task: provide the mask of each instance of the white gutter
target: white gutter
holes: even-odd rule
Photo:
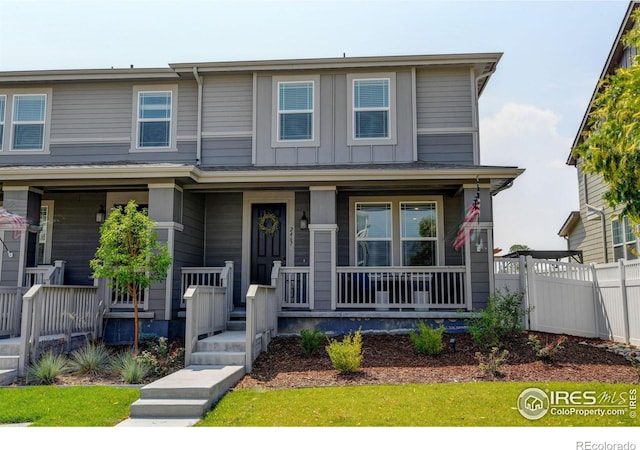
[[[203,83],[201,78],[198,73],[198,69],[195,65],[193,68],[193,74],[195,78],[198,85],[197,116],[196,158],[196,166],[199,166],[201,163],[202,145],[202,109],[203,87]]]

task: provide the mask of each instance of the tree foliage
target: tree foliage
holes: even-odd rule
[[[607,185],[607,189],[603,197],[610,207],[615,208],[622,207],[621,216],[628,216],[632,223],[640,224],[640,61],[637,56],[629,68],[619,68],[612,74],[603,79],[593,100],[582,142],[574,150],[574,155],[579,161],[580,166],[585,173],[600,175]],[[640,48],[640,29],[636,26],[623,36],[622,41],[625,46]],[[637,25],[640,18],[640,10],[636,10],[631,17]]]
[[[140,211],[135,201],[130,201],[124,208],[120,206],[112,209],[108,217],[100,228],[100,244],[90,264],[94,278],[105,278],[111,281],[110,287],[119,294],[129,294],[133,302],[134,312],[134,347],[138,348],[138,305],[140,293],[154,283],[163,281],[166,277],[171,260],[167,246],[159,244],[154,222],[149,218],[146,210]]]

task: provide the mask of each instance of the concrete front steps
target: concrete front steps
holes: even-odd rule
[[[0,339],[0,386],[9,385],[13,383],[17,380],[18,374],[19,359],[20,339],[18,338],[11,338],[7,339]]]
[[[238,330],[225,332],[199,340],[191,358],[192,365],[143,387],[140,391],[140,399],[132,404],[130,410],[130,418],[117,426],[190,426],[202,418],[225,393],[239,382],[245,374],[245,331]],[[262,337],[257,335],[255,345],[257,354],[262,343]]]

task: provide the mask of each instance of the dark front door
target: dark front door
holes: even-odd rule
[[[250,283],[254,284],[271,285],[271,270],[273,265],[273,261],[277,260],[281,261],[285,266],[286,258],[286,205],[278,203],[270,203],[268,204],[256,204],[252,205],[252,227],[251,250],[251,264]]]

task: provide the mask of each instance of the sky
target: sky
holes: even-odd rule
[[[511,188],[494,197],[494,246],[507,251],[514,243],[538,250],[565,250],[567,242],[557,234],[571,211],[579,209],[576,169],[565,164],[573,142],[627,8],[628,1],[528,1],[342,0],[253,0],[150,0],[70,1],[0,0],[0,71],[25,70],[149,67],[167,67],[170,63],[330,57],[495,52],[504,54],[482,95],[479,104],[481,164],[515,166],[526,169]]]

